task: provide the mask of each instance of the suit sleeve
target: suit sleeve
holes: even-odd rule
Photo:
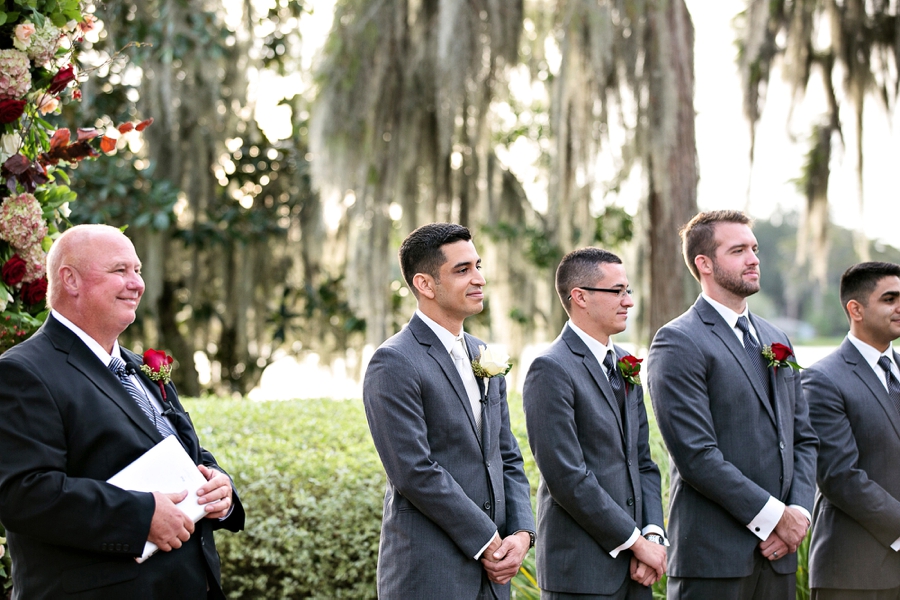
[[[500,407],[501,417],[499,441],[499,447],[503,463],[503,479],[506,509],[506,535],[523,530],[534,534],[536,530],[531,502],[530,484],[524,471],[524,461],[517,441],[511,430],[509,416],[505,378],[501,378],[499,383],[501,387],[501,394]]]
[[[659,467],[652,459],[649,441],[649,427],[647,411],[643,399],[644,395],[642,386],[638,386],[636,392],[642,400],[638,406],[639,423],[637,445],[642,500],[643,522],[638,526],[642,529],[649,525],[655,525],[665,532],[661,493],[661,477]]]
[[[577,434],[574,405],[576,390],[570,376],[564,367],[550,357],[542,355],[534,361],[529,369],[524,386],[523,398],[529,442],[538,467],[553,499],[607,552],[611,552],[629,539],[638,525],[599,483],[594,473],[588,470]]]
[[[689,335],[673,327],[664,327],[658,331],[651,346],[648,358],[648,382],[653,406],[661,434],[670,453],[671,458],[683,479],[700,493],[721,506],[743,525],[749,524],[762,509],[770,497],[768,492],[746,476],[731,462],[727,461],[720,450],[710,408],[706,374],[706,356]]]
[[[820,451],[820,441],[811,420],[810,406],[802,385],[802,370],[799,376],[795,373],[794,380],[795,390],[794,394],[795,400],[793,428],[793,474],[786,504],[791,505],[802,506],[811,515],[813,508],[816,486],[816,474],[817,458]]]
[[[409,359],[395,349],[382,347],[375,352],[366,371],[363,394],[366,413],[375,446],[388,477],[397,490],[421,512],[439,526],[467,556],[474,557],[497,531],[496,524],[467,495],[451,475],[439,464],[432,459],[418,373]]]
[[[837,384],[823,371],[814,367],[802,372],[803,391],[808,401],[811,420],[820,440],[818,460],[818,483],[822,493],[838,508],[843,511],[871,533],[873,537],[888,548],[900,537],[900,502],[877,483],[869,478],[866,472],[859,468],[859,453],[856,440],[847,412],[846,397]]]
[[[96,551],[102,541],[127,545],[138,553],[147,539],[155,504],[152,494],[124,491],[101,480],[67,476],[67,442],[78,435],[79,431],[67,427],[65,418],[43,381],[28,368],[13,360],[0,361],[0,484],[0,519],[7,529],[48,543]]]

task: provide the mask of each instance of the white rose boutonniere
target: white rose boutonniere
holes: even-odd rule
[[[472,362],[473,373],[478,377],[487,378],[499,376],[505,376],[511,368],[509,361],[509,356],[503,349],[496,346],[482,345],[479,348],[479,357]]]

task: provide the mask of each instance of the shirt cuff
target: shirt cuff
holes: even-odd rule
[[[478,552],[474,557],[475,560],[479,560],[481,556],[494,539],[495,536],[499,533],[495,531],[495,532],[488,541]]]
[[[640,530],[635,527],[632,534],[623,544],[619,546],[609,553],[612,558],[616,558],[621,551],[629,549],[637,540],[641,534]]]
[[[799,505],[789,505],[790,507],[795,509],[797,510],[806,517],[809,524],[808,529],[811,524],[811,516],[807,509]]]
[[[645,537],[649,534],[656,534],[663,538],[663,545],[667,547],[669,546],[669,542],[662,528],[654,524],[650,524],[645,526],[641,532],[641,535]]]
[[[771,496],[762,509],[746,527],[761,540],[765,541],[775,528],[784,513],[785,505],[775,498]]]

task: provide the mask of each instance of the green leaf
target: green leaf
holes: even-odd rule
[[[7,20],[7,13],[5,12],[0,11],[0,25],[6,24]]]

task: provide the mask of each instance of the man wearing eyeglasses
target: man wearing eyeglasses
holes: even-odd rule
[[[660,491],[660,472],[650,455],[647,417],[639,377],[630,373],[628,353],[613,344],[611,336],[625,331],[628,311],[634,304],[624,266],[618,256],[599,248],[584,248],[565,255],[556,272],[556,290],[570,318],[557,340],[531,364],[525,382],[523,396],[529,442],[542,476],[538,493],[537,574],[543,600],[581,599],[651,599],[651,587],[666,571],[666,552]]]
[[[747,216],[737,211],[713,211],[696,215],[681,231],[685,262],[702,287],[702,295],[688,311],[659,330],[651,345],[648,360],[648,385],[659,428],[671,456],[670,508],[668,525],[671,543],[667,592],[669,599],[731,599],[787,600],[795,597],[796,550],[808,531],[814,494],[817,441],[800,387],[800,378],[786,361],[771,358],[773,345],[780,344],[790,353],[790,342],[783,332],[749,311],[746,298],[760,290],[758,247]]]

